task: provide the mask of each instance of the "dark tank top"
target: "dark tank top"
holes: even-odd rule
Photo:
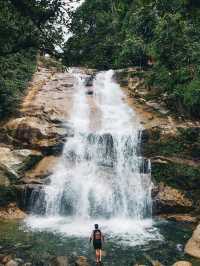
[[[100,241],[101,239],[101,231],[97,229],[98,230],[94,230],[93,233],[93,237],[94,241]]]

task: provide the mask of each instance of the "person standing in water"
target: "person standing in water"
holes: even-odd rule
[[[102,243],[104,243],[104,237],[100,229],[99,228],[98,224],[96,224],[94,225],[95,229],[92,233],[90,237],[90,242],[93,241],[93,246],[96,252],[96,263],[101,263],[102,251]]]

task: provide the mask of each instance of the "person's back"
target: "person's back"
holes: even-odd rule
[[[93,241],[93,246],[96,252],[96,261],[97,263],[101,262],[101,254],[102,246],[102,242],[104,242],[104,237],[102,233],[97,224],[95,224],[95,231],[94,229],[90,238],[90,242]]]

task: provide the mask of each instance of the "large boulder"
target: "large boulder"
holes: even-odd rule
[[[15,203],[11,203],[9,204],[5,207],[0,207],[0,219],[23,219],[27,216],[26,215],[23,211],[19,209]]]
[[[26,172],[25,177],[23,180],[26,180],[27,182],[24,183],[31,183],[28,181],[32,180],[37,180],[38,182],[38,179],[43,179],[47,177],[53,173],[53,171],[58,163],[59,159],[59,157],[53,156],[47,156],[43,158],[35,167],[30,170]]]
[[[57,150],[61,150],[65,141],[66,137],[73,135],[73,131],[69,125],[53,123],[49,122],[44,119],[41,119],[37,117],[26,116],[28,117],[17,118],[8,122],[5,127],[5,130],[7,133],[13,140],[12,144],[17,145],[28,148],[37,149],[50,153],[52,149],[55,151]]]
[[[190,238],[185,247],[185,252],[190,255],[192,256],[200,259],[200,224],[199,224],[193,233],[192,237]]]
[[[193,209],[193,203],[184,193],[184,192],[166,185],[164,183],[160,183],[157,187],[157,188],[154,189],[153,194],[154,199],[153,200],[153,209],[155,214],[168,213],[173,213],[180,212],[178,213],[184,212],[182,213],[189,211]]]
[[[12,149],[9,147],[0,147],[0,185],[8,185],[11,183],[15,183],[20,177],[23,172],[29,169],[35,165],[42,158],[42,154],[39,152],[31,150],[26,149],[16,150]]]

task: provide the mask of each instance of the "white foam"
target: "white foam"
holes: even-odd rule
[[[83,220],[76,217],[61,217],[63,216],[44,217],[31,216],[26,219],[26,225],[30,230],[54,232],[53,233],[59,234],[63,237],[89,238],[91,234],[92,229],[95,223],[99,224],[102,231],[108,239],[105,241],[112,241],[112,240],[120,245],[136,246],[145,244],[151,241],[163,241],[162,237],[159,232],[154,226],[154,222],[150,219],[145,219],[140,221],[136,220],[128,219],[124,219],[118,218],[106,220],[107,219],[93,219]]]

